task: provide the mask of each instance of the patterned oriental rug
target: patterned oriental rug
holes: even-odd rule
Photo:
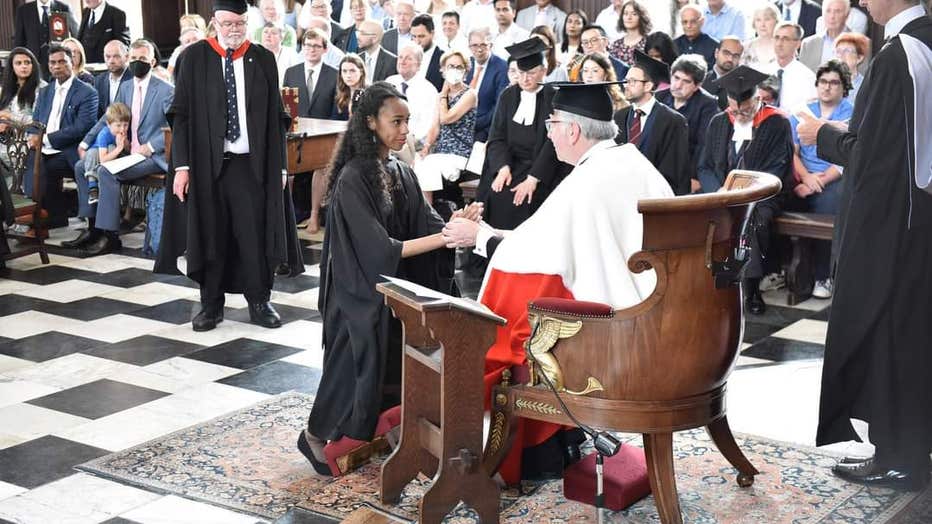
[[[410,484],[396,507],[378,503],[379,459],[346,476],[328,480],[315,475],[295,446],[296,433],[304,426],[314,398],[301,393],[286,393],[247,408],[147,443],[85,463],[78,469],[146,489],[182,496],[269,519],[279,518],[295,505],[319,515],[323,520],[339,521],[359,508],[371,508],[403,520],[414,521],[420,496],[430,485],[426,477]],[[866,488],[839,480],[829,470],[837,458],[823,451],[752,436],[738,435],[739,444],[760,472],[752,488],[742,489],[735,484],[736,471],[721,456],[702,429],[675,434],[674,451],[680,500],[686,523],[887,523],[932,522],[932,493],[929,489],[919,495],[880,488]],[[595,522],[594,508],[565,499],[562,495],[562,480],[524,484],[521,489],[502,493],[502,522]],[[654,523],[660,521],[651,496],[621,512],[608,514],[607,522]],[[479,522],[474,512],[461,504],[446,521],[461,523]],[[637,446],[641,439],[632,435],[626,439]]]

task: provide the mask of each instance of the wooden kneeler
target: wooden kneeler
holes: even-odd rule
[[[392,283],[377,284],[377,290],[385,295],[387,304],[404,326],[402,382],[402,416],[400,444],[382,466],[380,498],[383,503],[397,502],[404,487],[422,472],[434,481],[419,502],[419,523],[438,523],[461,501],[473,508],[484,523],[498,522],[500,489],[483,466],[484,366],[486,352],[495,340],[497,326],[504,324],[504,319],[458,300],[424,297]]]

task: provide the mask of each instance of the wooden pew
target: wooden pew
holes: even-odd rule
[[[788,236],[793,244],[792,254],[785,266],[788,305],[795,305],[807,299],[811,296],[815,281],[814,276],[814,266],[812,245],[814,241],[832,241],[834,225],[834,215],[787,212],[775,219],[777,235]]]

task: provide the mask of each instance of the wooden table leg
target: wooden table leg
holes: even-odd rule
[[[647,461],[648,472],[652,491],[662,524],[683,524],[677,493],[673,460],[672,433],[667,433],[643,434],[643,439]]]

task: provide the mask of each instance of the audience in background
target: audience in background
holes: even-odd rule
[[[822,13],[823,29],[804,38],[799,51],[799,60],[813,71],[817,71],[822,64],[835,57],[835,42],[839,35],[851,30],[846,26],[846,22],[850,8],[849,0],[822,0]]]
[[[546,59],[546,70],[543,82],[556,82],[568,80],[568,74],[565,68],[559,65],[556,58],[556,41],[552,30],[546,24],[532,28],[531,35],[540,39],[546,47],[545,55]]]
[[[628,66],[616,58],[610,55],[608,51],[609,41],[605,28],[599,25],[589,25],[583,31],[581,41],[583,48],[583,52],[587,55],[595,53],[599,53],[603,55],[610,61],[615,73],[616,78],[620,80],[625,78],[628,70]],[[578,70],[568,72],[572,81],[578,78]]]
[[[469,49],[466,35],[462,33],[460,25],[460,15],[455,9],[444,13],[440,18],[441,34],[436,37],[439,47],[447,51],[459,51],[465,55],[469,55]]]
[[[725,0],[707,0],[703,13],[705,33],[716,40],[721,41],[724,37],[732,35],[737,37],[741,41],[745,41],[745,20],[744,15],[736,5]]]
[[[777,77],[780,93],[779,107],[789,112],[794,112],[803,105],[814,99],[816,95],[815,82],[815,75],[812,70],[805,66],[796,58],[803,33],[802,27],[792,22],[780,22],[775,29],[775,39],[776,70],[763,72],[773,74]]]
[[[680,54],[699,54],[706,60],[707,68],[711,68],[715,61],[714,54],[719,42],[702,31],[705,20],[701,10],[696,4],[686,4],[678,11],[680,25],[683,33],[675,39],[675,45]]]
[[[619,80],[612,63],[610,63],[608,55],[599,52],[596,52],[585,55],[580,65],[580,81],[584,83],[615,82]],[[607,88],[613,102],[614,110],[617,111],[628,106],[628,102],[625,98],[621,89],[618,85],[614,85]]]
[[[868,57],[870,50],[870,40],[865,36],[860,34],[848,32],[849,33],[843,33],[835,40],[835,57],[845,63],[852,75],[851,87],[846,99],[853,104],[864,77],[861,71],[863,65],[868,63]]]
[[[634,60],[634,54],[636,50],[645,51],[646,37],[652,30],[652,23],[647,9],[637,0],[626,0],[622,6],[622,15],[618,20],[616,26],[620,35],[611,45],[609,50],[612,56],[630,66]]]
[[[370,85],[375,82],[384,80],[397,72],[396,68],[397,56],[381,47],[383,32],[381,25],[376,20],[366,20],[359,24],[357,34],[359,43],[360,57],[365,64],[366,84]]]
[[[842,168],[818,157],[816,145],[802,145],[797,133],[798,117],[790,116],[790,123],[793,131],[794,149],[794,165],[797,183],[792,189],[796,199],[792,206],[803,211],[834,216],[838,212],[842,183]],[[851,73],[842,61],[831,59],[818,69],[815,76],[819,99],[807,105],[808,110],[816,117],[832,122],[838,122],[846,126],[853,112],[853,105],[845,99],[851,88]],[[831,241],[816,241],[813,252],[815,284],[812,295],[818,298],[830,298],[832,294],[831,261]]]
[[[493,38],[493,53],[501,58],[507,60],[509,56],[506,48],[518,42],[526,40],[529,36],[530,32],[514,22],[516,14],[516,5],[515,0],[494,0],[494,14],[496,23],[490,27],[495,31]]]
[[[17,47],[11,50],[4,66],[2,86],[0,86],[0,117],[23,122],[32,120],[39,90],[47,84],[41,77],[41,71],[36,58],[31,51],[24,47]],[[0,176],[0,183],[5,183],[3,176],[8,174],[11,165],[7,147],[0,146],[0,163],[5,171]],[[4,133],[7,129],[6,124],[0,124],[0,133]]]
[[[275,56],[278,72],[279,84],[280,88],[284,83],[285,72],[291,67],[301,63],[302,59],[298,54],[293,47],[285,46],[283,42],[283,34],[282,26],[274,23],[268,23],[261,29],[262,35],[261,44]]]
[[[541,26],[545,26],[551,30],[552,34],[559,38],[562,34],[562,30],[567,15],[563,10],[553,4],[551,0],[535,0],[533,5],[526,7],[517,12],[516,23],[520,26],[528,30]],[[561,42],[554,40],[553,45]]]
[[[365,65],[362,59],[354,53],[347,53],[339,65],[339,74],[337,80],[332,119],[341,120],[348,120],[352,112],[352,106],[363,90],[367,86]]]
[[[307,30],[315,29],[324,34],[328,42],[332,42],[334,38],[331,32],[334,26],[332,20],[316,16],[312,16],[307,21]],[[323,62],[332,68],[336,69],[345,54],[340,48],[335,45],[328,45],[323,56]],[[343,29],[339,27],[339,33],[336,39],[339,39],[339,34],[342,34]]]
[[[121,84],[132,79],[132,74],[128,67],[129,59],[129,47],[119,40],[111,40],[104,48],[104,55],[107,71],[100,74],[94,79],[94,86],[99,96],[97,118],[101,117],[107,108],[115,99]]]
[[[623,0],[610,0],[609,5],[599,12],[593,24],[602,27],[606,34],[606,37],[612,42],[624,34],[620,32],[618,23],[622,16],[622,10]]]
[[[579,9],[574,9],[567,14],[562,29],[561,42],[557,51],[556,56],[558,64],[569,70],[577,66],[584,54],[583,48],[581,44],[581,35],[584,27],[588,26],[588,18],[583,10]]]
[[[253,30],[251,40],[254,42],[262,42],[264,28],[270,24],[279,27],[282,33],[282,46],[294,49],[297,44],[297,38],[295,29],[291,26],[285,24],[285,7],[282,0],[260,0],[258,5],[261,17],[257,21],[257,27]]]
[[[352,24],[345,28],[343,32],[333,42],[334,46],[347,53],[358,53],[359,47],[357,29],[359,25],[369,16],[369,9],[368,0],[349,0],[349,5]]]
[[[433,84],[438,91],[443,87],[443,76],[440,69],[440,59],[444,52],[434,42],[434,31],[433,18],[426,14],[416,15],[411,24],[411,33],[417,43],[421,46],[424,53],[424,57],[419,70],[419,74]]]
[[[130,36],[125,12],[109,2],[101,0],[84,0],[81,23],[78,31],[75,35],[82,44],[86,52],[86,59],[88,63],[104,63],[104,48],[108,42],[116,40],[128,46],[130,42]]]
[[[175,48],[170,57],[168,63],[168,71],[173,75],[178,57],[183,50],[193,43],[206,37],[206,23],[200,15],[194,14],[187,14],[180,17],[179,22],[180,29],[179,42],[179,46]]]
[[[773,3],[761,3],[753,13],[753,25],[756,36],[747,43],[741,63],[761,71],[772,71],[775,67],[776,57],[774,53],[774,32],[780,16],[780,11]]]
[[[383,37],[382,46],[390,52],[397,55],[399,50],[407,44],[414,41],[411,32],[411,26],[416,13],[413,3],[409,0],[396,0],[394,6],[395,15],[394,18],[394,27],[386,31]]]
[[[501,93],[509,83],[506,61],[493,54],[492,49],[491,34],[488,28],[483,27],[471,30],[469,34],[469,48],[471,53],[470,66],[465,81],[477,94],[478,102],[474,132],[475,140],[484,143],[487,139],[493,113]]]
[[[73,72],[76,78],[92,86],[94,85],[94,76],[86,70],[85,53],[82,43],[77,39],[73,37],[69,37],[62,41],[62,45],[69,50],[73,59],[74,67]]]
[[[713,67],[707,74],[703,86],[710,94],[717,97],[720,109],[724,110],[727,106],[727,99],[724,91],[719,83],[719,79],[724,76],[738,66],[742,56],[744,48],[740,40],[734,36],[726,36],[720,40],[719,46],[715,53],[715,63]]]

